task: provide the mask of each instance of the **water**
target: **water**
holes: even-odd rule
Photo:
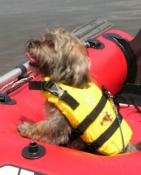
[[[121,0],[123,1],[108,0],[48,0],[0,0],[0,75],[2,75],[16,66],[27,61],[24,54],[24,47],[27,40],[35,36],[40,34],[45,28],[64,27],[70,31],[82,24],[92,19],[97,18],[103,18],[108,20],[114,23],[116,29],[120,29],[130,33],[133,37],[141,27],[141,0]]]

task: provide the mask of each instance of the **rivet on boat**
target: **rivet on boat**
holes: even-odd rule
[[[46,151],[44,147],[40,145],[35,142],[31,142],[30,144],[29,142],[29,145],[25,147],[22,151],[22,156],[28,159],[37,159],[45,155]]]

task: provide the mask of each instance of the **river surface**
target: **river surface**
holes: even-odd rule
[[[103,18],[115,24],[115,28],[123,30],[129,33],[134,36],[138,31],[141,27],[141,0],[124,0],[120,1],[110,0],[0,0],[0,76],[9,71],[19,64],[26,62],[24,51],[24,47],[27,40],[33,37],[38,35],[42,32],[47,28],[65,27],[67,29],[71,31],[75,28],[93,19],[98,18]]]

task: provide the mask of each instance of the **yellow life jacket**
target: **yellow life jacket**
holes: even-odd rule
[[[41,94],[46,97],[49,102],[52,103],[57,106],[59,110],[60,110],[70,123],[73,128],[77,127],[91,112],[96,107],[100,100],[103,94],[101,90],[98,86],[91,82],[90,81],[88,89],[82,89],[69,86],[65,85],[61,83],[57,83],[58,85],[75,99],[76,99],[79,104],[75,109],[73,109],[66,103],[57,96],[53,94],[48,91],[41,91]],[[107,100],[105,105],[99,114],[96,118],[85,131],[80,137],[81,137],[84,142],[90,144],[94,142],[96,140],[112,126],[112,124],[117,122],[117,118],[115,112],[111,103],[107,98]],[[103,143],[96,151],[102,154],[107,155],[115,155],[122,152],[123,145],[123,140],[122,140],[120,127],[118,127],[115,131],[110,138]],[[127,146],[131,138],[132,134],[132,132],[129,126],[123,118],[120,125],[122,129],[122,135],[123,133],[125,147]],[[44,81],[48,81],[49,79],[47,76],[44,80]]]

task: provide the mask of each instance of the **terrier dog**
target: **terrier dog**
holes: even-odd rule
[[[55,82],[60,82],[67,85],[78,88],[88,88],[88,83],[92,81],[92,80],[88,73],[89,69],[89,62],[87,54],[87,51],[82,42],[70,33],[65,31],[65,30],[60,28],[49,32],[45,33],[42,40],[32,39],[27,42],[26,49],[26,56],[30,61],[30,65],[33,71],[40,72],[45,77],[50,77],[51,80]],[[70,136],[72,131],[72,127],[69,122],[55,105],[47,101],[46,100],[45,107],[46,115],[48,116],[46,119],[37,123],[33,123],[25,122],[17,127],[18,131],[20,132],[21,136],[48,143],[59,145],[64,145],[71,148],[77,149],[81,149],[85,148],[86,144],[81,138],[78,138],[73,141],[70,141]],[[130,143],[127,150],[129,152],[138,150],[137,146]]]

